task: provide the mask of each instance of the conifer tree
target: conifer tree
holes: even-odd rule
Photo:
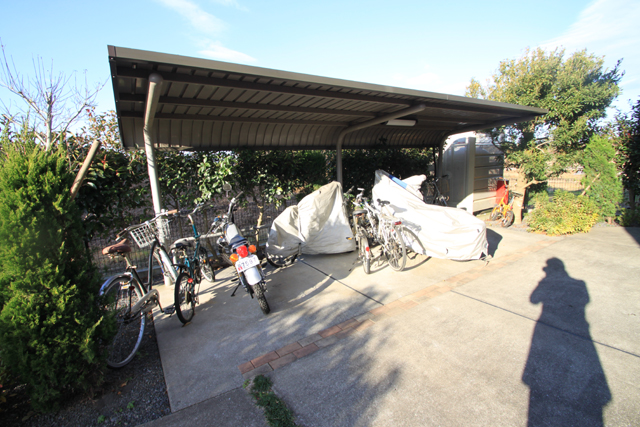
[[[62,146],[46,152],[36,144],[34,135],[25,128],[21,135],[2,135],[0,158],[0,275],[0,359],[10,374],[28,387],[34,409],[42,411],[56,408],[61,400],[71,391],[87,388],[99,381],[101,352],[99,336],[107,332],[95,299],[100,283],[96,272],[87,259],[82,240],[83,234],[80,212],[69,196],[73,175],[69,173],[66,155]]]
[[[584,167],[585,175],[582,182],[585,187],[584,194],[588,195],[600,209],[602,217],[606,217],[610,223],[615,216],[617,208],[622,199],[622,183],[618,175],[615,160],[616,152],[611,142],[607,137],[599,135],[594,135],[585,148],[582,159],[582,163]]]

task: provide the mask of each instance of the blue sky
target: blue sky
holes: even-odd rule
[[[100,112],[114,108],[113,93],[109,76],[107,45],[147,50],[247,64],[262,67],[378,84],[461,95],[472,77],[483,81],[494,73],[501,60],[519,58],[527,47],[566,48],[567,52],[583,49],[605,58],[606,67],[612,68],[618,59],[623,58],[622,68],[626,73],[621,85],[623,92],[615,105],[623,111],[629,111],[629,100],[637,101],[640,93],[640,0],[539,0],[535,2],[497,1],[464,1],[398,0],[394,2],[374,0],[325,0],[317,2],[297,0],[140,0],[82,1],[2,0],[0,38],[19,71],[26,75],[33,75],[33,58],[40,55],[48,65],[52,60],[55,72],[69,73],[86,70],[89,83],[107,82],[98,98]],[[6,104],[8,94],[1,88],[0,96]]]

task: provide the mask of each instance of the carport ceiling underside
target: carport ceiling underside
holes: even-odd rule
[[[154,147],[161,149],[200,150],[227,150],[240,148],[261,149],[335,149],[340,138],[344,149],[379,147],[382,140],[389,147],[421,147],[438,146],[448,135],[528,120],[547,112],[541,109],[435,93],[314,76],[181,56],[110,46],[108,50],[119,125],[124,146],[129,149],[144,148],[145,115],[152,115],[151,128]],[[154,72],[162,78],[158,86],[159,97],[156,105],[148,99],[150,77]],[[391,124],[390,118],[402,119],[401,126]]]

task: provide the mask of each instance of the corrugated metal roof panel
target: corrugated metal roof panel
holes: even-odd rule
[[[330,149],[335,147],[341,132],[354,125],[417,105],[427,107],[409,117],[418,123],[412,127],[396,127],[377,124],[345,135],[343,148],[366,148],[378,146],[382,137],[388,147],[438,146],[448,135],[465,130],[483,129],[499,122],[516,122],[542,114],[546,110],[443,94],[356,82],[152,52],[108,46],[116,106],[123,143],[126,148],[144,147],[143,128],[149,74],[156,72],[163,77],[153,128],[157,147],[202,150],[223,150],[245,147],[260,149]]]

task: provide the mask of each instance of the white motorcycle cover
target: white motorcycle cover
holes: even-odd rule
[[[377,199],[389,201],[391,210],[384,208],[384,213],[391,213],[402,220],[404,226],[415,233],[424,249],[414,244],[412,249],[416,252],[436,258],[458,260],[468,260],[479,259],[488,254],[488,243],[486,237],[486,226],[484,222],[462,209],[432,205],[424,203],[419,189],[426,176],[422,175],[410,177],[404,180],[400,180],[384,171],[378,170],[375,174],[375,182],[372,192],[372,199],[375,204]]]
[[[267,243],[267,250],[269,254],[286,257],[290,256],[298,252],[299,245],[303,254],[329,254],[349,252],[355,250],[355,241],[347,218],[343,209],[343,194],[341,185],[337,182],[333,182],[324,186],[302,199],[297,206],[288,207],[275,219],[271,227]]]

